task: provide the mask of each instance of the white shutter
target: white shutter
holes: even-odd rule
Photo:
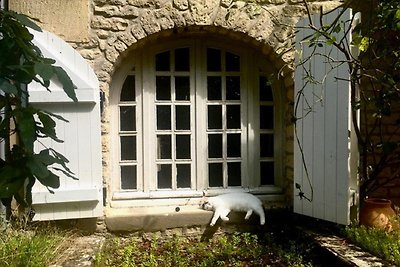
[[[100,116],[99,89],[98,80],[88,63],[68,44],[58,37],[48,32],[40,32],[32,31],[34,38],[33,42],[40,48],[44,56],[55,59],[57,65],[62,67],[68,74],[77,87],[76,92],[78,102],[74,103],[64,92],[60,84],[56,79],[52,81],[49,92],[37,83],[30,84],[28,88],[30,96],[29,100],[32,105],[62,116],[70,122],[57,121],[56,131],[58,138],[65,142],[58,143],[48,139],[42,140],[34,145],[36,150],[42,150],[44,146],[51,147],[62,154],[70,161],[68,166],[79,180],[74,180],[60,173],[61,186],[52,194],[37,181],[33,189],[33,207],[36,213],[34,220],[50,220],[97,217],[102,215],[102,169]]]
[[[296,123],[296,132],[299,142],[295,138],[294,169],[294,211],[297,213],[341,224],[349,224],[351,219],[351,206],[356,204],[354,192],[357,188],[356,161],[357,153],[353,131],[351,131],[351,118],[349,72],[347,64],[342,62],[346,59],[335,47],[326,45],[313,47],[309,47],[309,43],[301,42],[304,38],[314,32],[307,27],[309,23],[308,18],[301,20],[298,24],[299,30],[296,36],[296,51],[301,51],[301,61],[308,57],[314,52],[314,56],[302,66],[298,64],[295,74],[295,95],[300,97],[295,115],[298,119]],[[310,72],[319,83],[306,83],[306,72]],[[338,16],[336,11],[324,17],[324,25]],[[299,184],[305,196],[312,201],[299,197],[299,191],[295,184]],[[341,19],[350,18],[351,12],[347,10]],[[314,23],[320,22],[319,14],[312,17]]]

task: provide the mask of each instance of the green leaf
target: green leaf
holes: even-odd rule
[[[26,164],[28,168],[31,172],[33,176],[39,180],[44,179],[49,175],[49,171],[46,165],[41,161],[39,157],[35,157],[38,155],[34,155],[28,159]]]
[[[50,155],[49,151],[51,150],[47,149],[46,149],[41,151],[40,150],[39,154],[34,155],[34,157],[44,164],[49,166],[55,163],[57,163],[57,160],[51,155]]]
[[[11,197],[15,194],[19,192],[23,186],[24,182],[20,180],[16,180],[15,182],[4,184],[0,184],[0,198],[6,198]]]
[[[54,67],[51,65],[40,62],[38,62],[34,64],[34,70],[39,76],[43,78],[43,80],[48,81],[54,76]]]
[[[75,91],[75,87],[72,81],[68,75],[65,71],[65,70],[60,67],[56,66],[55,65],[54,69],[58,79],[62,84],[65,92],[74,102],[77,102],[78,101],[76,97]]]
[[[16,86],[12,84],[7,80],[2,78],[0,78],[0,90],[4,92],[5,93],[10,94],[14,94],[14,95],[18,94],[18,90]]]
[[[21,168],[17,168],[11,165],[6,165],[0,168],[0,185],[8,182],[15,179],[17,177],[22,175],[22,171]]]
[[[49,170],[49,174],[45,177],[37,177],[38,181],[45,186],[53,188],[55,188],[55,189],[60,187],[60,181],[59,176],[55,174],[50,171]]]
[[[327,45],[331,45],[335,43],[336,41],[336,37],[332,35],[329,37],[330,38],[326,40],[326,43]]]
[[[25,25],[25,26],[37,31],[42,32],[41,28],[29,18],[26,15],[20,14],[13,12],[13,16],[22,24]]]
[[[24,181],[24,176],[22,175],[22,171],[20,167],[16,167],[9,165],[7,165],[0,168],[0,198],[4,198],[11,197],[15,194],[23,187]]]
[[[18,128],[20,140],[23,144],[25,148],[28,152],[33,152],[33,145],[37,138],[36,131],[36,123],[34,119],[32,110],[30,109],[25,108],[20,110],[16,112],[17,122],[18,120]]]
[[[360,51],[364,52],[368,49],[370,40],[368,37],[363,37],[361,40],[361,41],[359,45],[359,47]]]
[[[338,33],[342,31],[342,29],[341,24],[338,24],[334,27],[333,32]]]

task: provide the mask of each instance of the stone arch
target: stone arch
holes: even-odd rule
[[[101,22],[95,19],[91,24],[104,23],[112,30],[102,30],[105,26],[95,26],[99,29],[95,31],[99,40],[99,47],[102,55],[95,64],[100,82],[101,89],[106,95],[106,104],[103,116],[103,167],[104,177],[108,177],[110,169],[108,165],[110,154],[110,135],[109,131],[110,113],[108,109],[110,84],[116,72],[126,61],[124,60],[135,50],[165,40],[171,40],[175,35],[183,36],[197,35],[201,34],[229,39],[248,46],[259,51],[266,59],[270,61],[276,72],[280,74],[279,81],[286,89],[282,96],[285,104],[284,110],[287,115],[284,123],[286,130],[286,142],[284,150],[287,165],[290,165],[293,151],[291,146],[293,142],[292,131],[289,120],[291,112],[291,106],[287,104],[293,101],[293,71],[292,67],[293,61],[292,36],[295,28],[287,25],[294,25],[297,17],[287,17],[286,26],[279,25],[272,22],[274,18],[273,13],[279,18],[286,5],[274,6],[271,10],[251,11],[238,8],[228,15],[228,6],[222,3],[232,1],[201,1],[203,4],[194,4],[190,1],[180,0],[175,0],[168,4],[158,6],[152,1],[131,0],[131,2],[144,2],[139,14],[135,15],[132,13],[116,18],[116,14],[106,14],[106,11],[102,11]],[[286,176],[291,176],[291,165],[284,170]],[[289,178],[284,182],[290,185]],[[193,4],[186,6],[186,1]],[[119,7],[115,12],[122,12]],[[203,2],[209,3],[209,8]]]
[[[268,59],[272,60],[278,69],[285,68],[287,75],[292,72],[293,51],[291,51],[292,37],[295,28],[286,25],[294,25],[296,18],[291,18],[285,26],[273,22],[275,18],[281,16],[284,6],[264,9],[253,6],[242,8],[238,6],[231,6],[231,1],[214,1],[210,0],[200,1],[175,0],[163,5],[157,1],[151,1],[140,8],[140,14],[135,15],[133,9],[122,14],[122,8],[112,10],[98,7],[98,13],[102,14],[102,22],[95,18],[91,25],[105,24],[113,30],[103,42],[104,63],[102,67],[100,80],[109,81],[113,73],[120,62],[131,50],[158,39],[180,33],[186,33],[207,32],[211,34],[222,35],[234,39],[239,39],[245,43],[249,43],[261,51]],[[127,19],[131,16],[136,19]],[[135,3],[144,1],[131,1]]]

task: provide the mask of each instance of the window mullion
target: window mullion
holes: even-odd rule
[[[156,142],[153,140],[156,140],[155,123],[156,119],[155,106],[155,79],[156,75],[154,71],[155,69],[154,62],[147,59],[151,58],[151,53],[146,53],[145,57],[147,60],[143,60],[143,103],[149,103],[147,104],[143,104],[143,152],[143,184],[145,192],[150,192],[156,190],[157,185],[156,184],[156,162],[155,162],[157,151]]]

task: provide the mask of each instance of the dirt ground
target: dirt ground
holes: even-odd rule
[[[55,262],[48,267],[77,267],[92,266],[92,263],[97,252],[101,247],[106,237],[102,234],[93,234],[86,236],[80,236],[74,237],[66,250],[62,254],[57,257]]]

